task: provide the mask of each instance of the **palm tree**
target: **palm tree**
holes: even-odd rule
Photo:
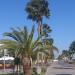
[[[31,0],[31,1],[27,3],[27,5],[25,9],[28,14],[28,17],[27,18],[32,20],[34,23],[34,21],[37,22],[38,26],[38,37],[46,35],[48,35],[43,32],[43,27],[45,30],[45,25],[44,27],[42,23],[44,15],[46,18],[49,18],[50,14],[50,11],[48,7],[48,1],[46,0]],[[42,41],[42,37],[40,40]],[[39,62],[39,59],[38,60]]]
[[[31,0],[31,1],[27,3],[26,10],[26,11],[28,14],[28,19],[32,19],[30,20],[35,21],[38,23],[38,36],[40,36],[40,30],[42,26],[42,20],[44,15],[46,18],[49,18],[50,14],[48,6],[48,1],[46,0]]]
[[[12,32],[10,32],[4,33],[4,37],[5,36],[11,37],[11,39],[6,39],[0,40],[0,44],[4,44],[0,47],[0,49],[11,49],[15,51],[16,55],[16,56],[20,56],[22,62],[24,75],[31,75],[31,58],[33,57],[31,57],[33,53],[37,51],[38,53],[37,48],[38,50],[37,43],[39,40],[39,38],[37,38],[34,42],[33,38],[34,34],[34,26],[33,26],[31,31],[29,34],[27,29],[25,26],[22,30],[21,28],[16,29],[12,28]]]
[[[54,51],[59,52],[57,47],[53,45],[53,39],[51,38],[45,38],[47,39],[43,39],[43,43],[46,48],[46,50],[44,52],[47,58],[48,56],[50,60],[51,58],[53,61],[54,57],[54,52],[56,52]],[[47,60],[48,59],[44,60],[47,61]]]

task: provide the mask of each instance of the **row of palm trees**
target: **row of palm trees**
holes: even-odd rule
[[[25,25],[23,28],[18,27],[17,29],[15,28],[11,28],[11,32],[8,32],[4,33],[4,36],[8,36],[9,37],[8,39],[4,39],[0,40],[0,44],[4,44],[0,47],[0,49],[5,49],[12,50],[14,54],[15,57],[19,57],[21,61],[22,62],[24,75],[31,75],[32,68],[31,65],[31,58],[33,61],[34,54],[36,54],[37,56],[38,52],[42,52],[47,56],[54,56],[54,52],[53,52],[54,50],[58,51],[58,50],[53,44],[53,40],[49,35],[49,34],[51,31],[50,27],[46,24],[43,24],[43,17],[46,16],[44,17],[49,18],[50,14],[50,12],[48,6],[48,1],[46,0],[30,0],[30,2],[28,2],[26,7],[25,9],[28,14],[28,19],[31,19],[34,23],[36,20],[38,27],[38,37],[36,37],[36,40],[32,39],[36,36],[34,36],[35,30],[35,26],[33,25],[30,33]]]

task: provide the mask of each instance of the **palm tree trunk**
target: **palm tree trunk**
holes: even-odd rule
[[[42,21],[38,16],[38,38],[41,34],[40,33],[41,31],[42,25]]]
[[[22,60],[23,68],[24,75],[31,75],[31,62],[30,58],[26,57],[25,56]]]

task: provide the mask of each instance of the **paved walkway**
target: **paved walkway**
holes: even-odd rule
[[[50,66],[47,68],[47,71],[45,75],[75,75],[75,66],[67,63],[62,62],[64,61],[58,61],[60,62],[55,62]]]

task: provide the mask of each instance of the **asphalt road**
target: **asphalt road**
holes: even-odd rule
[[[75,75],[75,65],[73,65],[63,62],[65,61],[60,61],[58,62],[54,62],[48,67],[45,75]],[[0,69],[0,74],[4,74],[13,73],[13,69],[4,69],[6,70]]]
[[[47,70],[46,74],[44,75],[75,75],[75,65],[73,65],[63,62],[65,61],[60,61],[58,62],[54,62],[51,64],[52,65],[48,67]]]

